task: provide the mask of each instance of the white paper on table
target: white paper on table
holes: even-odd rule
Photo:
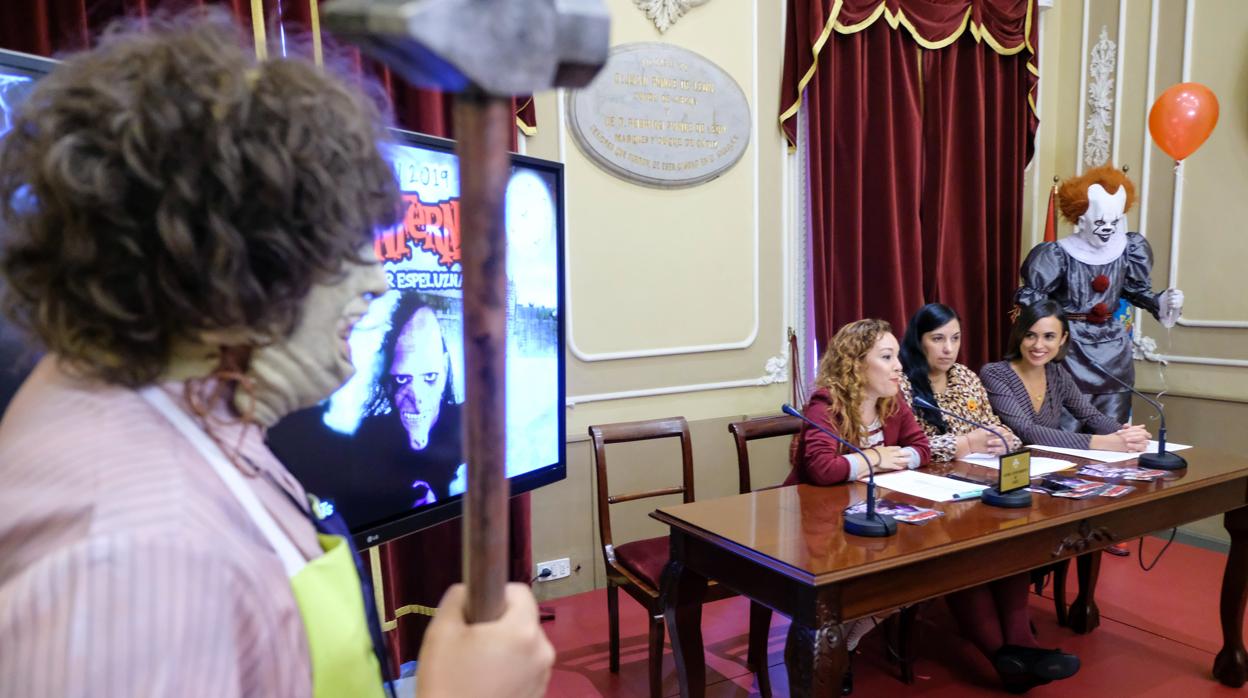
[[[1032,456],[1030,466],[1030,476],[1035,477],[1077,467],[1076,463],[1060,459]],[[977,453],[956,459],[995,470],[999,470],[999,457],[994,455]]]
[[[984,484],[971,483],[909,470],[881,474],[875,477],[876,484],[889,490],[938,502],[944,502],[962,498],[969,498],[987,488]]]
[[[1138,458],[1142,453],[1130,453],[1114,451],[1074,449],[1039,445],[1030,445],[1026,448],[1044,450],[1093,460],[1105,463],[1122,462]],[[1188,445],[1167,442],[1167,451],[1177,451],[1192,448]],[[1150,440],[1144,453],[1157,453],[1158,441]]]

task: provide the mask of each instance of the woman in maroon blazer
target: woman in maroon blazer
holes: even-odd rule
[[[931,456],[928,441],[906,402],[897,399],[901,382],[902,368],[898,358],[899,346],[889,324],[883,320],[867,319],[848,324],[838,331],[821,361],[816,379],[816,390],[804,410],[805,417],[861,447],[871,463],[822,432],[805,424],[794,442],[792,457],[793,469],[784,484],[829,485],[867,477],[871,466],[878,472],[917,468]],[[879,618],[862,618],[847,622],[841,627],[847,648],[852,652],[862,637],[874,627]],[[842,688],[843,696],[852,692],[852,674],[847,671]]]
[[[901,386],[902,367],[898,358],[899,346],[889,324],[883,320],[867,319],[849,323],[836,333],[821,361],[816,379],[816,390],[804,410],[805,416],[862,448],[877,472],[917,468],[930,458],[929,442],[908,405],[897,397]],[[792,471],[784,484],[799,483],[825,485],[866,478],[869,468],[862,456],[851,452],[833,438],[817,430],[804,426],[796,442]]]

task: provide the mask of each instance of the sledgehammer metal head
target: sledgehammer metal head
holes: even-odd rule
[[[450,92],[478,91],[497,96],[525,95],[556,87],[580,87],[589,83],[608,58],[610,18],[602,0],[336,0],[323,6],[323,22],[328,29],[393,68],[414,84]]]

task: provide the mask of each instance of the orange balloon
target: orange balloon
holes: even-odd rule
[[[1183,160],[1198,149],[1212,133],[1219,117],[1219,104],[1213,91],[1203,84],[1190,82],[1173,85],[1164,91],[1151,108],[1149,116],[1149,129],[1154,142],[1165,152],[1177,161]]]

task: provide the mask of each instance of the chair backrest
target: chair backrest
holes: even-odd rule
[[[733,435],[736,447],[739,473],[739,492],[743,494],[752,491],[748,445],[751,440],[798,434],[802,423],[798,418],[787,415],[778,415],[733,422],[728,425],[728,431]]]
[[[687,423],[682,416],[660,419],[589,426],[588,431],[592,442],[596,467],[599,528],[601,541],[609,556],[613,544],[610,521],[609,508],[610,504],[681,493],[685,503],[694,501],[694,482],[691,440]],[[614,495],[610,494],[607,469],[606,448],[608,444],[651,440],[663,438],[680,438],[682,459],[682,477],[681,486]]]

